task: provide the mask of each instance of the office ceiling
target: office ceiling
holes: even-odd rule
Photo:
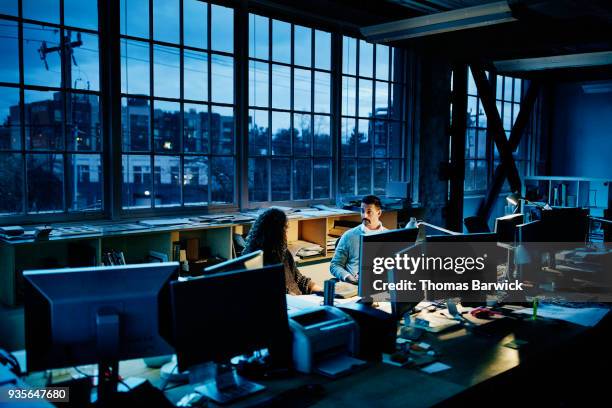
[[[419,36],[415,38],[401,39],[391,43],[412,46],[426,53],[443,54],[451,58],[471,62],[479,62],[492,67],[496,62],[521,59],[521,63],[499,65],[513,69],[515,75],[533,78],[537,77],[568,80],[612,78],[612,0],[508,0],[507,3],[514,21],[495,23],[490,25]],[[441,13],[477,6],[499,4],[500,0],[385,0],[390,4],[403,6],[411,12],[432,17],[445,15]],[[566,58],[561,60],[550,58],[550,69],[546,69],[546,61],[542,57],[565,56],[579,54],[576,58]],[[584,61],[584,66],[578,66],[574,63],[563,66],[563,60]]]

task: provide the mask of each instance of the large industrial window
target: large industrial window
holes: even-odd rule
[[[468,100],[465,157],[465,191],[474,194],[482,193],[487,190],[489,180],[500,161],[499,154],[492,138],[487,129],[487,118],[481,103],[471,70],[468,70]],[[526,81],[516,78],[496,74],[493,78],[496,97],[496,105],[501,118],[506,137],[510,138],[510,133],[518,115],[522,98],[526,90]],[[525,141],[529,139],[532,129],[527,125],[522,141],[513,155],[521,178],[526,174],[529,157],[527,150],[528,145]],[[493,158],[493,166],[489,167],[489,157]],[[510,190],[506,180],[503,190]]]
[[[46,1],[24,0],[20,1],[1,1],[0,6],[0,52],[2,59],[0,66],[0,215],[14,215],[100,211],[103,204],[101,153],[102,149],[99,100],[100,83],[99,66],[97,0],[64,0]]]
[[[341,139],[340,194],[344,196],[371,194],[385,195],[387,181],[398,181],[404,178],[404,148],[402,141],[406,126],[406,116],[404,112],[404,102],[406,91],[403,66],[403,51],[383,45],[374,45],[361,40],[343,36],[341,112]]]
[[[249,201],[254,202],[330,199],[332,174],[331,114],[331,33],[264,17],[254,14],[249,14],[249,114],[248,167]]]
[[[137,208],[214,205],[235,202],[234,68],[233,9],[194,0],[121,0],[121,66],[122,158],[123,180],[122,203],[125,209]]]

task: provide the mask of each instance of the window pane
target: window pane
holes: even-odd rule
[[[467,191],[474,191],[474,177],[475,165],[473,160],[466,160],[465,165],[465,169],[464,190]]]
[[[154,147],[156,152],[178,152],[181,150],[180,141],[181,137],[180,122],[180,103],[161,101],[154,101]]]
[[[504,77],[501,75],[497,75],[496,78],[496,99],[497,99],[501,100],[503,96],[503,81]]]
[[[208,202],[208,158],[200,156],[185,156],[184,161],[183,192],[185,205],[206,205]]]
[[[224,51],[229,53],[233,53],[234,46],[233,45],[233,9],[215,5],[211,5],[211,49],[219,51]]]
[[[520,110],[520,104],[516,103],[513,104],[513,113],[512,122],[512,126],[514,126]]]
[[[291,143],[290,120],[290,114],[282,112],[272,112],[272,155],[291,155]],[[275,181],[275,178],[271,179]]]
[[[359,117],[371,117],[372,109],[373,98],[372,89],[372,81],[370,80],[359,79]]]
[[[382,80],[389,80],[389,47],[382,45],[376,45],[376,78]]]
[[[180,98],[180,52],[178,48],[154,45],[154,95],[163,97],[176,98]]]
[[[331,154],[330,120],[330,116],[324,116],[314,115],[314,156],[330,156]]]
[[[294,69],[294,110],[306,111],[308,112],[312,111],[311,104],[311,70]]]
[[[370,121],[370,136],[373,140],[374,146],[374,157],[387,157],[387,144],[388,124],[389,122],[376,120],[378,121]],[[399,154],[399,152],[395,153],[394,154]]]
[[[125,152],[132,151],[146,151],[150,150],[150,109],[148,100],[140,98],[122,98],[122,132],[123,146],[122,150]]]
[[[249,57],[269,60],[269,18],[264,17],[253,14],[249,14]]]
[[[185,49],[184,52],[184,86],[183,90],[185,99],[188,99],[200,101],[208,101],[208,54],[204,52],[198,52]]]
[[[506,102],[505,102],[503,106],[503,124],[504,130],[508,131],[511,130],[512,126],[512,103]]]
[[[269,107],[269,64],[256,61],[249,61],[249,106],[256,106]]]
[[[27,145],[29,149],[59,150],[63,148],[63,136],[62,127],[63,121],[62,112],[63,98],[59,92],[45,91],[34,91],[26,90],[24,104],[25,114],[26,136]]]
[[[311,154],[310,148],[312,135],[311,126],[311,114],[294,114],[294,121],[293,125],[294,129],[294,136],[293,155],[306,156]]]
[[[249,190],[249,201],[268,201],[268,167],[266,158],[250,158],[248,166]]]
[[[360,39],[359,44],[360,48],[359,61],[359,76],[373,78],[373,52],[374,48],[373,44],[368,43]]]
[[[101,156],[97,154],[78,154],[74,155],[68,155],[68,161],[67,185],[69,196],[69,210],[78,211],[84,211],[101,210],[103,193]]]
[[[120,10],[121,12],[120,18],[121,34],[143,38],[149,38],[149,0],[121,0]]]
[[[141,155],[122,155],[122,172],[123,176],[122,191],[122,202],[123,208],[147,208],[151,206],[152,183],[151,174],[151,162],[149,156]]]
[[[320,69],[331,70],[331,34],[323,31],[315,30],[315,67]]]
[[[476,138],[477,132],[475,128],[468,128],[466,131],[466,158],[475,158],[476,152]]]
[[[272,59],[278,62],[291,63],[291,24],[273,19],[272,27],[272,32],[273,36],[272,41]]]
[[[502,98],[506,101],[511,101],[512,99],[512,88],[513,90],[512,78],[506,77],[505,76],[504,85],[504,98]]]
[[[285,109],[290,109],[290,68],[278,65],[272,65],[272,105],[274,108]]]
[[[351,159],[345,159],[341,161],[340,176],[340,190],[341,194],[346,195],[355,195],[355,160]]]
[[[294,182],[293,199],[297,200],[302,199],[310,199],[311,195],[311,159],[295,159],[294,162]]]
[[[234,65],[233,59],[234,58],[211,54],[212,68],[212,74],[211,78],[212,88],[211,101],[216,102],[232,104],[234,100]]]
[[[121,47],[122,69],[122,93],[138,94],[143,95],[149,95],[150,84],[149,81],[149,45],[143,42],[128,40],[121,40]]]
[[[331,99],[331,83],[330,74],[316,71],[314,79],[314,105],[315,112],[324,113],[330,113]]]
[[[356,108],[356,80],[353,78],[344,76],[342,86],[342,115],[349,116],[355,116]]]
[[[153,0],[153,36],[154,40],[168,42],[175,44],[178,44],[180,39],[179,34],[179,0]]]
[[[487,138],[486,134],[486,130],[479,130],[477,136],[478,136],[477,157],[482,159],[486,159],[486,142]]]
[[[19,88],[0,87],[0,150],[16,150],[21,148],[20,122]]]
[[[388,109],[389,87],[389,83],[386,82],[376,81],[375,96],[375,118],[386,118],[388,114]]]
[[[482,105],[482,103],[479,99],[478,114],[478,127],[482,128],[486,128],[487,126],[487,118],[486,114]]]
[[[358,136],[359,134],[358,143],[358,156],[363,157],[370,157],[372,154],[372,144],[371,133],[373,125],[373,121],[366,120],[360,119],[358,122]]]
[[[269,122],[268,111],[254,110],[249,110],[249,155],[267,155],[269,151]]]
[[[0,214],[4,215],[23,212],[23,155],[16,153],[0,153],[0,195],[2,198],[0,201]]]
[[[58,29],[46,26],[29,24],[23,24],[23,48],[24,70],[24,80],[25,84],[46,86],[51,87],[61,87],[61,65],[59,52],[49,52],[44,54],[44,60],[41,60],[41,47],[44,42],[47,48],[59,47],[60,38]]]
[[[290,185],[291,163],[290,159],[271,159],[271,180],[273,180],[272,185],[272,201],[283,201],[290,200]]]
[[[341,142],[342,144],[341,148],[342,156],[351,156],[351,157],[355,155],[356,132],[355,125],[356,127],[355,120],[351,118],[342,118]]]
[[[167,207],[181,205],[181,188],[180,165],[180,158],[172,156],[154,156],[155,175],[154,179],[155,199],[155,207]]]
[[[86,33],[77,33],[73,32],[69,37],[70,41],[76,41],[80,38],[83,44],[81,46],[73,48],[72,68],[72,82],[69,87],[76,89],[83,89],[97,91],[99,90],[99,64],[98,41],[98,36]]]
[[[8,20],[0,19],[0,38],[3,38],[0,42],[0,52],[2,56],[2,63],[0,66],[0,81],[18,83],[19,81],[19,57],[18,28],[17,23]]]
[[[64,0],[64,21],[66,25],[94,30],[98,30],[98,23],[97,19],[98,13],[97,4],[97,0]]]
[[[208,105],[190,104],[184,104],[184,120],[183,124],[184,132],[184,151],[187,152],[203,153],[205,154],[209,152],[209,122]]]
[[[23,0],[23,17],[29,19],[48,22],[58,24],[60,23],[59,19],[60,15],[60,0]]]
[[[359,159],[357,165],[357,181],[358,185],[357,187],[358,195],[365,195],[370,194],[372,190],[371,183],[371,170],[372,160],[368,159]]]
[[[296,25],[294,27],[294,54],[294,64],[303,66],[312,67],[312,29]]]
[[[392,181],[401,181],[402,179],[402,161],[400,160],[389,160],[389,180]]]
[[[470,127],[477,127],[478,125],[477,118],[478,120],[477,109],[477,98],[475,97],[469,96],[467,105],[468,109],[467,114],[467,126]]]
[[[230,157],[211,157],[211,164],[212,183],[211,188],[211,198],[213,203],[234,203],[234,159]]]
[[[476,160],[475,187],[476,190],[486,190],[487,186],[487,162],[482,160]]]
[[[385,195],[386,191],[386,186],[388,178],[387,175],[387,160],[383,160],[377,159],[379,160],[374,160],[374,189],[373,193],[376,195]]]
[[[342,72],[345,74],[356,75],[356,54],[357,40],[353,38],[348,37],[344,36],[343,39],[343,67]]]
[[[477,87],[476,86],[471,69],[472,68],[468,67],[468,94],[474,96],[478,95]]]
[[[520,102],[521,100],[522,93],[521,92],[521,79],[517,78],[515,78],[514,81],[514,102]]]
[[[62,211],[64,207],[63,192],[63,179],[64,171],[63,156],[60,154],[31,154],[27,156],[28,212],[33,213]]]
[[[197,0],[183,0],[183,30],[184,38],[183,40],[185,45],[200,48],[207,48],[208,43],[207,30],[208,23],[207,19],[208,11],[208,7],[207,3]]]
[[[67,136],[68,150],[91,151],[100,151],[102,147],[100,119],[100,114],[99,97],[95,95],[83,94],[72,94],[68,96],[71,100],[67,114],[67,128],[66,132]]]
[[[211,141],[213,154],[234,154],[234,113],[233,108],[228,107],[212,106],[211,111]]]
[[[4,2],[0,2],[0,13],[10,15],[17,16],[18,14],[18,2],[16,1],[2,1]]]
[[[330,198],[331,163],[329,159],[314,159],[313,177],[314,187],[314,199]]]

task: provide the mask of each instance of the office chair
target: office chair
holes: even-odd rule
[[[469,234],[470,233],[482,233],[491,232],[486,219],[480,216],[471,216],[464,219],[464,223]]]

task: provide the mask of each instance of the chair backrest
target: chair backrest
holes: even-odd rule
[[[480,216],[471,216],[464,219],[464,223],[468,232],[471,233],[480,233],[491,232],[491,231],[485,218]]]

